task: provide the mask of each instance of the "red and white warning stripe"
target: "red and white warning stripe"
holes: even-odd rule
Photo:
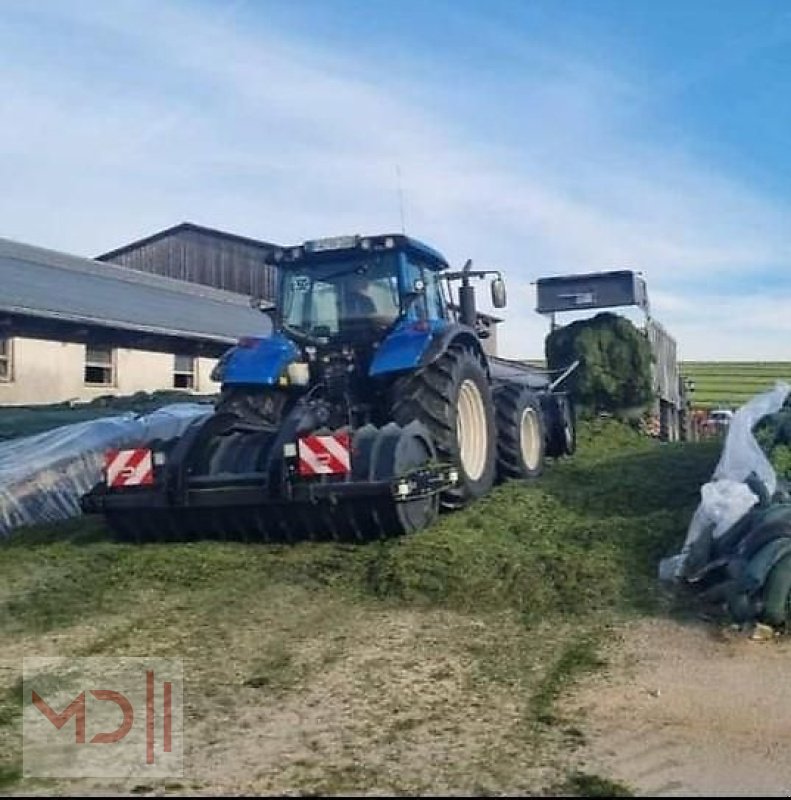
[[[312,435],[300,438],[298,442],[299,474],[303,476],[341,474],[347,474],[351,469],[351,445],[349,433],[338,433],[330,435]]]
[[[152,453],[150,449],[142,448],[108,451],[105,456],[105,472],[107,485],[112,488],[131,486],[152,485],[154,481]]]

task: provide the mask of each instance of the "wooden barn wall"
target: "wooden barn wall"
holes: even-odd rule
[[[261,247],[190,231],[176,234],[154,241],[113,257],[109,261],[138,270],[254,296],[274,301],[276,289],[276,269],[262,262],[266,251]]]

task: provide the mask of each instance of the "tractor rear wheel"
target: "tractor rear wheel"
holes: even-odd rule
[[[528,479],[538,477],[543,470],[545,439],[544,423],[540,401],[529,388],[514,384],[505,384],[495,391],[494,399],[496,412],[498,457],[497,462],[498,478]]]
[[[453,463],[459,471],[459,480],[456,486],[443,492],[440,503],[447,508],[459,508],[490,491],[496,475],[496,431],[491,387],[484,368],[477,354],[463,344],[451,344],[437,360],[414,373],[399,379],[393,387],[392,418],[404,427],[414,420],[422,421],[432,437],[440,460]]]

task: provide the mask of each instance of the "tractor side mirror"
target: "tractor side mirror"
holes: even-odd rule
[[[507,303],[507,295],[505,282],[500,276],[491,281],[491,293],[492,305],[498,309],[506,307]]]

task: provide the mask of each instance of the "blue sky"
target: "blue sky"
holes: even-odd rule
[[[534,312],[533,280],[543,275],[614,268],[640,268],[647,278],[654,314],[677,337],[682,358],[791,360],[791,102],[791,6],[783,1],[718,2],[434,0],[387,2],[297,0],[217,2],[3,0],[0,4],[0,235],[82,254],[93,255],[185,219],[285,244],[323,235],[400,229],[396,168],[401,170],[407,231],[440,249],[453,261],[500,267],[509,279],[510,304],[500,338],[506,356],[540,356],[548,323]]]

